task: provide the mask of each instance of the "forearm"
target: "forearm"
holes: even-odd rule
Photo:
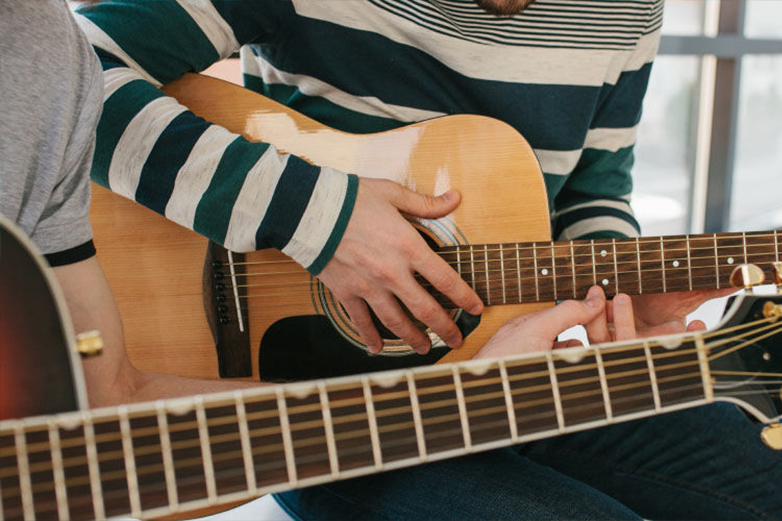
[[[66,300],[76,334],[94,330],[100,331],[105,347],[100,355],[83,360],[82,365],[86,383],[89,402],[92,407],[97,407],[230,390],[247,388],[261,385],[257,383],[217,380],[198,380],[138,371],[133,365],[127,355],[120,315],[110,289],[96,258],[92,257],[83,261],[55,268],[55,272]]]
[[[166,96],[157,88],[191,71],[199,71],[259,35],[248,31],[249,24],[243,18],[257,17],[256,30],[262,31],[262,17],[245,2],[187,2],[188,13],[175,2],[164,1],[145,3],[112,0],[81,10],[77,18],[96,49],[104,69],[105,103],[97,134],[96,152],[91,175],[94,181],[144,205],[234,251],[244,252],[270,247],[281,250],[315,274],[328,262],[342,234],[356,195],[357,179],[343,172],[311,165],[295,156],[283,154],[267,143],[249,142],[241,136],[198,117],[174,99]]]

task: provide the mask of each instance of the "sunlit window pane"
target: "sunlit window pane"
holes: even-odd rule
[[[700,60],[693,56],[660,56],[654,65],[639,132],[634,173],[635,186],[632,203],[644,235],[654,235],[686,233],[689,220],[690,207],[689,203],[695,159],[695,148],[692,144],[696,109],[697,80]]]
[[[782,1],[778,0],[754,0],[746,2],[745,34],[749,37],[760,38],[782,38]]]
[[[665,2],[662,33],[669,35],[699,35],[703,34],[704,22],[705,0],[677,0]]]
[[[782,225],[782,55],[748,56],[744,57],[740,95],[737,143],[730,222],[731,228],[735,230],[766,229]]]

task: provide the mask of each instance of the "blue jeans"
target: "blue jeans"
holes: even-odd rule
[[[760,442],[760,426],[751,422],[735,407],[725,403],[698,408],[444,461],[278,494],[274,498],[294,519],[363,519],[380,520],[491,519],[782,519],[782,451],[774,451]]]

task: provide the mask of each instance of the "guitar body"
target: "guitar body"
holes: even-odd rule
[[[507,243],[550,240],[550,222],[545,187],[536,158],[528,143],[510,126],[490,118],[466,115],[448,116],[381,133],[360,135],[335,131],[251,91],[222,81],[188,74],[164,89],[198,115],[254,141],[264,141],[316,164],[367,177],[390,179],[422,193],[439,194],[452,187],[461,190],[462,204],[447,218],[416,222],[425,237],[437,245]],[[205,317],[201,279],[207,240],[132,202],[96,186],[93,196],[92,217],[98,254],[120,308],[131,359],[141,369],[204,378],[218,377],[215,343]],[[253,378],[258,378],[259,350],[265,333],[286,318],[321,316],[317,326],[304,335],[322,337],[325,316],[349,351],[384,368],[421,364],[420,357],[371,357],[358,347],[358,338],[340,306],[326,290],[302,268],[274,249],[247,254],[244,259],[253,275],[240,275],[247,280],[247,327],[252,355]],[[507,319],[551,304],[522,304],[487,307],[477,328],[469,334],[463,347],[449,352],[442,346],[427,360],[457,361],[470,358]],[[386,342],[388,352],[406,351],[402,342],[389,337]],[[290,340],[301,342],[301,323],[288,325],[299,336]],[[388,362],[392,359],[408,358],[409,362]],[[286,333],[278,333],[278,343],[284,341]],[[235,300],[229,292],[227,307]]]
[[[81,366],[75,355],[71,322],[55,279],[44,260],[26,237],[6,219],[0,219],[0,420],[73,411],[86,406],[86,395],[81,373]]]

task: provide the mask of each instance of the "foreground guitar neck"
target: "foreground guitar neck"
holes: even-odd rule
[[[782,234],[775,231],[708,234],[699,235],[522,243],[513,243],[449,246],[440,248],[439,253],[475,290],[487,305],[515,304],[584,298],[590,286],[600,285],[609,297],[619,293],[640,294],[730,287],[729,279],[732,272],[739,264],[755,264],[767,270],[770,279],[771,263],[780,260]],[[439,293],[437,297],[442,304],[449,301]]]
[[[572,349],[503,361],[480,361],[327,380],[230,393],[0,423],[0,518],[8,520],[40,518],[87,519],[130,514],[135,517],[148,517],[254,497],[261,494],[348,478],[528,441],[710,402],[713,398],[700,335],[684,339],[674,351],[657,343],[618,345],[598,350]]]

